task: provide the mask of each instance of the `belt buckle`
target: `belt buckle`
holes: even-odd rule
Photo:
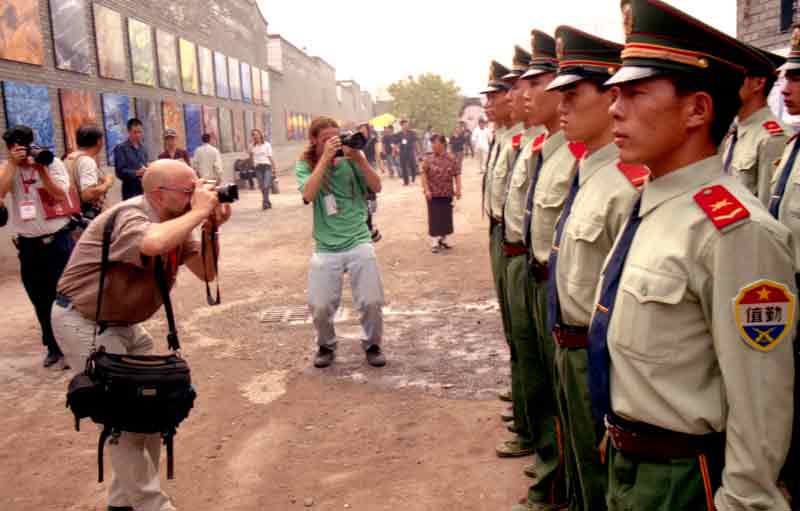
[[[52,243],[55,239],[55,235],[51,235],[41,238],[41,243],[44,245],[48,245]]]

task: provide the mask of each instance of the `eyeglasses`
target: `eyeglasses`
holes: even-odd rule
[[[194,187],[190,188],[181,188],[165,187],[161,186],[163,187],[159,187],[159,189],[164,190],[177,192],[186,194],[187,195],[191,195],[194,193],[195,189]]]

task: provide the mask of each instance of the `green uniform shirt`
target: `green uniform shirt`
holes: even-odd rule
[[[737,142],[732,153],[728,172],[735,177],[767,207],[770,199],[770,183],[775,167],[775,163],[781,156],[787,140],[784,127],[775,117],[767,106],[754,113],[744,121],[738,122],[737,128]],[[723,143],[721,153],[724,163],[729,156],[732,135],[728,135]]]
[[[504,207],[505,240],[510,243],[523,243],[523,226],[527,195],[530,183],[533,166],[528,164],[532,153],[532,142],[545,130],[543,126],[532,126],[526,130],[522,138],[520,147],[522,151],[513,163],[514,153],[512,148],[511,155],[513,167],[510,175]]]
[[[494,170],[499,154],[502,150],[509,132],[507,128],[499,127],[495,129],[494,142],[489,153],[487,161],[487,170],[484,179],[484,187],[483,206],[485,215],[491,218],[491,198]]]
[[[489,198],[491,216],[496,219],[500,219],[503,213],[503,209],[506,196],[507,186],[509,177],[510,177],[514,151],[512,147],[512,142],[515,135],[522,134],[525,130],[522,124],[518,123],[509,130],[505,138],[503,146],[501,147],[497,162],[492,172],[491,187]]]
[[[366,224],[367,212],[365,197],[367,186],[362,173],[351,161],[345,158],[339,158],[335,167],[328,167],[324,181],[317,197],[313,202],[313,234],[317,252],[341,252],[346,251],[358,245],[371,242],[371,235]],[[305,185],[313,170],[305,160],[298,160],[295,170],[300,191],[303,192]],[[330,215],[326,213],[325,198],[331,194],[335,200],[337,210],[336,214]]]

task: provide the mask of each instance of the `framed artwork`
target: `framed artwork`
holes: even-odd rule
[[[52,34],[54,43],[55,63],[58,69],[66,70],[86,74],[90,74],[89,33],[87,21],[88,17],[85,0],[49,0],[50,16],[52,27]]]
[[[242,97],[243,101],[250,103],[252,102],[252,86],[251,69],[250,65],[245,63],[241,63],[241,75]]]
[[[162,116],[164,129],[174,129],[177,134],[177,144],[179,148],[184,148],[186,144],[186,136],[185,132],[182,108],[176,102],[170,101],[162,101]]]
[[[127,79],[127,71],[124,50],[122,19],[120,13],[94,2],[95,33],[100,77],[122,80]]]
[[[182,84],[184,92],[199,94],[199,82],[197,68],[197,59],[196,48],[194,44],[180,37],[179,42],[179,46]]]
[[[35,144],[55,150],[55,137],[53,117],[51,109],[48,87],[44,85],[35,85],[16,81],[6,80],[2,83],[4,102],[4,108],[6,120],[6,126],[10,128],[20,124],[31,127],[35,132]]]
[[[186,140],[186,149],[191,157],[195,151],[202,143],[203,119],[200,105],[194,104],[184,104],[184,113]]]
[[[162,151],[162,126],[158,102],[149,99],[141,98],[136,98],[135,102],[136,110],[136,117],[142,121],[144,130],[144,138],[143,142],[150,158],[153,159]]]
[[[272,142],[272,116],[271,112],[265,112],[263,115],[263,132],[267,141]]]
[[[219,111],[219,127],[220,147],[220,151],[224,153],[234,152],[234,146],[233,127],[231,113],[229,109],[220,106]]]
[[[244,120],[242,112],[234,110],[233,112],[234,142],[234,147],[236,152],[246,152],[247,148],[246,142],[247,143],[244,132]]]
[[[262,104],[262,95],[261,74],[261,70],[253,67],[252,70],[253,94],[253,102],[256,104]]]
[[[254,119],[254,112],[251,110],[246,110],[244,113],[244,127],[246,140],[250,141],[251,137],[251,133],[255,126]]]
[[[227,57],[223,54],[219,52],[214,52],[214,67],[215,71],[216,93],[218,97],[225,98],[230,98],[230,93],[228,83],[228,78]]]
[[[127,121],[132,117],[130,114],[130,102],[128,96],[108,93],[102,93],[102,104],[105,134],[105,142],[108,164],[114,166],[114,161],[113,150],[119,143],[124,142],[127,138]]]
[[[77,149],[76,140],[76,132],[79,127],[84,124],[91,123],[100,126],[99,117],[96,108],[96,104],[95,93],[79,90],[70,90],[60,89],[59,91],[64,132],[65,152],[69,153]]]
[[[3,0],[0,4],[0,59],[8,60],[37,65],[42,65],[44,61],[44,43],[40,25],[39,8],[39,0]]]
[[[261,70],[261,74],[262,100],[263,104],[268,105],[271,103],[270,99],[269,76],[268,71],[264,70]]]
[[[159,68],[159,82],[162,87],[174,90],[178,90],[178,71],[177,56],[176,39],[174,35],[156,28],[156,38]]]
[[[214,65],[212,53],[210,49],[200,46],[198,48],[198,53],[200,81],[200,91],[202,95],[213,96],[215,95],[215,84]]]
[[[211,144],[217,146],[219,149],[220,143],[220,138],[218,114],[218,109],[215,107],[211,107],[204,105],[202,106],[203,128],[203,133],[208,133],[211,137]]]
[[[155,66],[153,40],[152,30],[151,26],[130,17],[128,23],[129,45],[130,49],[133,73],[133,82],[139,84],[155,87]]]
[[[293,116],[291,112],[284,110],[285,123],[286,133],[286,138],[288,142],[294,139],[293,120]]]
[[[234,100],[242,100],[242,92],[239,60],[232,57],[228,57],[229,80],[230,94],[230,98]]]

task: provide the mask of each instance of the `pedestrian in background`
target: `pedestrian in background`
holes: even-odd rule
[[[465,147],[467,140],[463,130],[462,126],[458,125],[454,129],[453,134],[450,140],[450,144],[451,152],[459,169],[462,168]]]
[[[484,173],[487,167],[487,162],[490,144],[492,139],[492,132],[485,119],[480,119],[477,127],[473,132],[471,137],[476,159],[478,159],[480,171]]]
[[[401,120],[401,130],[395,138],[399,154],[402,177],[404,182],[404,187],[415,181],[417,173],[417,154],[419,151],[420,141],[415,131],[409,129],[409,124],[407,120]]]
[[[275,163],[273,157],[273,153],[271,144],[265,140],[262,132],[258,129],[251,130],[251,146],[249,151],[255,170],[256,175],[262,195],[262,210],[272,209],[272,205],[269,196],[274,176]]]
[[[472,131],[468,127],[466,123],[462,121],[461,123],[463,132],[465,139],[465,157],[473,158],[475,156],[474,151],[472,140]]]
[[[219,184],[222,180],[222,163],[221,154],[218,149],[210,143],[211,137],[209,133],[204,133],[201,138],[203,144],[195,150],[192,165],[199,177],[207,181],[213,181]]]
[[[428,216],[428,226],[432,252],[437,253],[442,249],[452,249],[451,245],[446,242],[446,238],[454,232],[453,221],[453,197],[461,199],[461,169],[456,160],[452,155],[447,154],[447,142],[445,136],[441,134],[433,134],[431,138],[432,152],[424,157],[420,174],[423,192],[427,202]]]
[[[113,151],[116,176],[122,181],[122,201],[143,194],[141,179],[146,169],[148,158],[148,153],[142,142],[144,133],[143,124],[138,118],[132,118],[127,123],[128,139],[115,147]]]
[[[396,145],[394,130],[393,126],[389,125],[384,128],[381,143],[382,147],[381,156],[381,162],[385,167],[383,171],[388,170],[390,177],[393,178],[397,175],[399,175],[399,164],[396,158],[395,143]]]
[[[423,136],[423,153],[428,154],[432,152],[432,143],[431,138],[433,134],[431,125],[429,125],[426,130]]]
[[[169,128],[164,131],[164,151],[159,154],[158,159],[164,159],[183,160],[186,164],[192,166],[188,152],[184,149],[178,147],[177,140],[177,132],[173,129]]]
[[[81,213],[85,219],[94,219],[101,213],[107,194],[113,185],[114,179],[113,175],[104,173],[99,167],[96,158],[102,149],[104,136],[103,132],[97,125],[87,124],[79,127],[76,131],[76,144],[78,149],[67,156],[64,162],[71,181],[76,186],[81,203]]]

